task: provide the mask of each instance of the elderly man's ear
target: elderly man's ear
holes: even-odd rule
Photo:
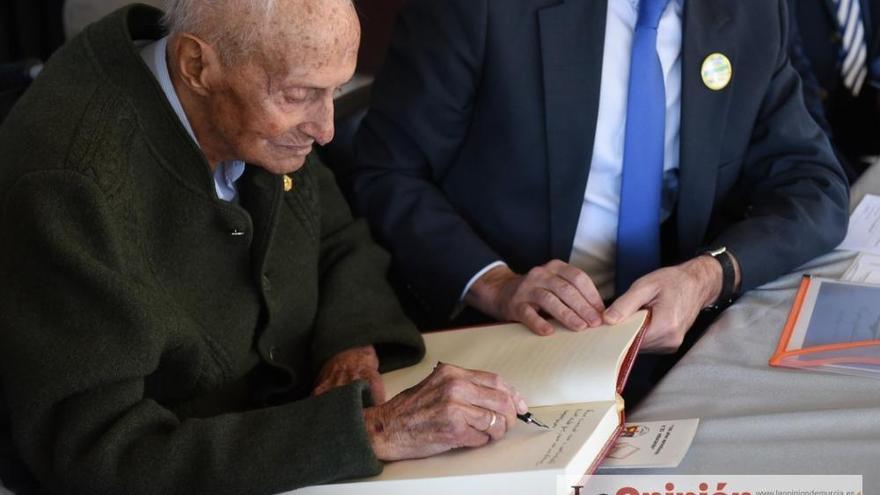
[[[209,44],[197,37],[189,34],[181,34],[174,42],[169,45],[172,52],[168,62],[176,66],[172,69],[178,73],[180,81],[187,86],[189,90],[201,96],[207,96],[210,92],[213,83],[219,75],[221,64],[216,52]]]

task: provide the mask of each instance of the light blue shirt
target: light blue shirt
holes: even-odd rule
[[[140,53],[142,58],[159,83],[169,103],[194,142],[198,142],[172,83],[167,64],[167,47],[168,37],[148,44],[142,48]],[[237,201],[237,194],[236,181],[243,175],[245,168],[245,162],[238,160],[221,162],[214,169],[213,176],[216,192],[219,199],[229,202]]]
[[[597,126],[588,180],[570,259],[571,264],[584,270],[592,279],[605,300],[613,296],[618,218],[619,214],[631,52],[638,12],[639,0],[609,0],[607,14]],[[663,205],[661,215],[664,221],[670,216],[676,201],[678,186],[682,48],[683,0],[671,0],[661,18],[658,28],[657,47],[664,75],[666,95],[666,112]],[[498,261],[484,268],[471,279],[461,294],[462,299],[474,282],[491,269],[505,263]]]

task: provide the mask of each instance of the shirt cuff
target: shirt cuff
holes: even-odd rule
[[[499,266],[508,266],[505,262],[501,261],[497,261],[488,265],[474,275],[468,282],[461,293],[459,298],[459,302],[461,303],[470,289],[477,280],[489,271]]]

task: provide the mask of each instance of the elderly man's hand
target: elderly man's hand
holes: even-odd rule
[[[524,414],[527,406],[520,396],[498,376],[487,372],[471,371],[442,363],[421,383],[401,393],[382,405],[366,409],[364,414],[367,430],[374,452],[379,459],[389,461],[427,457],[461,447],[478,447],[503,437],[516,420],[517,413]]]
[[[700,256],[678,266],[663,268],[638,279],[627,292],[620,296],[605,312],[605,321],[609,324],[616,324],[643,308],[651,308],[652,316],[641,350],[659,353],[673,353],[681,346],[685,335],[695,321],[701,310],[711,304],[719,297],[722,283],[722,271],[720,263],[709,256]]]
[[[365,346],[341,352],[326,362],[319,373],[314,390],[312,395],[319,395],[333,388],[345,385],[358,380],[364,380],[368,382],[371,390],[374,402],[379,404],[385,401],[385,394],[384,385],[379,372],[379,360],[373,346]]]
[[[476,281],[464,299],[468,304],[500,320],[521,322],[538,335],[551,335],[554,327],[540,314],[545,313],[554,318],[570,330],[579,331],[602,325],[602,312],[606,308],[592,279],[581,270],[565,262],[554,260],[542,266],[534,268],[525,275],[516,274],[505,266],[495,267]]]

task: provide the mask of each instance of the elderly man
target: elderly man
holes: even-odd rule
[[[444,324],[462,303],[491,318],[522,321],[540,335],[553,332],[547,317],[554,317],[575,331],[619,321],[643,306],[654,310],[644,350],[667,353],[678,349],[702,308],[722,304],[835,246],[846,232],[847,184],[826,139],[804,109],[798,77],[788,62],[784,0],[602,0],[562,1],[510,0],[412,0],[401,14],[388,60],[374,90],[373,105],[357,139],[358,165],[354,185],[357,202],[381,240],[391,248],[396,272],[427,322]]]
[[[18,492],[34,487],[58,493],[269,493],[380,472],[380,461],[423,457],[461,446],[478,446],[501,437],[525,406],[520,397],[494,375],[441,365],[421,384],[384,403],[379,370],[413,363],[423,355],[421,337],[403,317],[384,281],[387,256],[371,243],[365,225],[353,220],[328,171],[309,157],[313,144],[332,139],[333,92],[353,75],[359,36],[357,17],[349,0],[178,0],[170,3],[164,38],[159,11],[141,5],[122,9],[92,26],[57,53],[0,130],[2,261],[0,296],[0,423],[8,430],[17,463],[0,474]]]

